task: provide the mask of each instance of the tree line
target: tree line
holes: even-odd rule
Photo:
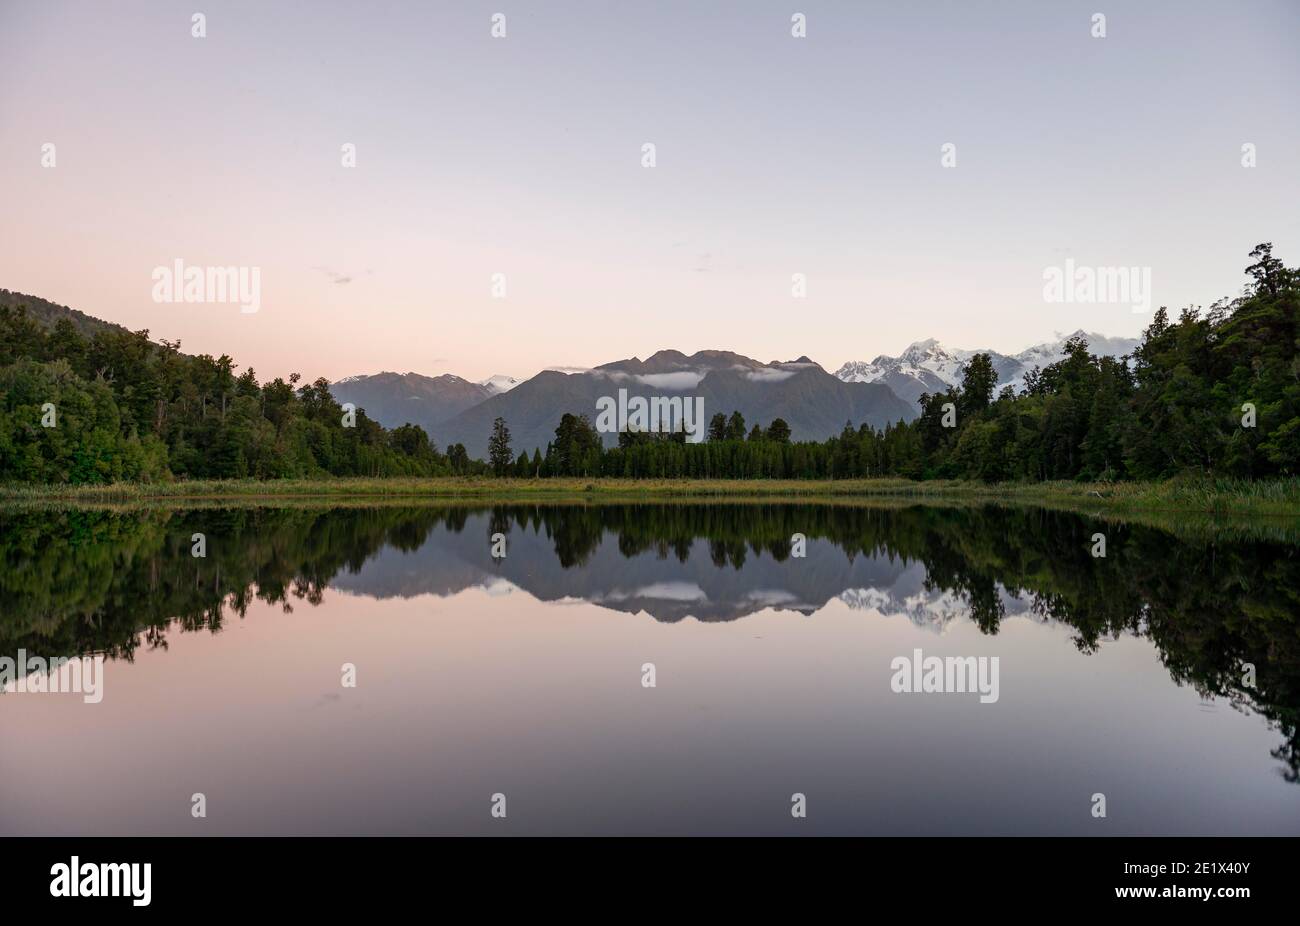
[[[252,368],[238,374],[231,357],[182,354],[179,342],[151,342],[147,331],[131,332],[107,326],[88,337],[65,317],[48,329],[21,306],[0,306],[0,480],[76,484],[190,478],[280,478],[326,476],[434,476],[452,472],[452,461],[439,451],[422,428],[409,424],[387,430],[359,409],[351,413],[335,401],[324,378],[302,385],[298,373],[261,384]]]
[[[791,441],[789,425],[782,419],[749,428],[740,412],[713,415],[705,443],[687,443],[683,434],[620,433],[618,447],[605,448],[586,415],[565,414],[548,448],[513,458],[507,422],[497,418],[489,448],[488,471],[500,476],[740,479],[831,479],[888,476],[985,480],[1161,479],[1189,472],[1246,477],[1286,476],[1300,472],[1300,270],[1286,268],[1265,242],[1250,252],[1249,281],[1242,296],[1214,304],[1207,312],[1189,306],[1174,320],[1160,307],[1130,357],[1096,357],[1081,336],[1068,340],[1061,361],[1029,371],[1019,392],[1008,386],[995,393],[997,377],[988,354],[976,354],[965,366],[960,386],[920,397],[921,416],[879,429],[847,422],[840,434],[823,441]]]
[[[1022,390],[1001,389],[988,355],[978,353],[966,364],[960,386],[921,397],[919,418],[878,428],[846,422],[840,434],[821,441],[793,441],[787,421],[749,425],[739,412],[713,414],[704,443],[686,443],[684,434],[621,433],[616,446],[606,448],[587,415],[565,413],[547,447],[514,452],[507,421],[495,420],[485,461],[472,459],[460,443],[441,452],[426,431],[410,423],[391,429],[335,401],[324,378],[302,385],[298,374],[261,384],[252,368],[238,374],[230,356],[184,355],[178,342],[152,342],[147,333],[108,328],[85,335],[66,317],[47,328],[20,307],[0,306],[0,481],[80,483],[187,478],[491,475],[533,478],[583,477],[739,479],[832,479],[889,476],[986,480],[1155,479],[1191,472],[1248,477],[1293,475],[1300,471],[1300,270],[1286,268],[1265,242],[1251,251],[1243,295],[1216,303],[1206,312],[1189,307],[1175,320],[1161,307],[1130,357],[1096,357],[1082,337],[1068,341],[1063,359],[1026,375]]]

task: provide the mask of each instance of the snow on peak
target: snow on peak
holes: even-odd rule
[[[963,368],[975,353],[988,353],[999,378],[999,386],[1010,385],[1017,389],[1022,387],[1024,374],[1034,367],[1044,367],[1063,358],[1065,343],[1072,337],[1085,337],[1092,353],[1099,356],[1119,356],[1130,352],[1139,344],[1135,338],[1111,337],[1080,330],[1050,342],[1034,345],[1010,357],[990,350],[956,350],[945,348],[935,337],[911,343],[898,358],[882,355],[869,363],[854,360],[844,364],[835,375],[845,382],[871,382],[884,381],[903,396],[960,384]]]
[[[518,385],[520,381],[516,378],[507,375],[499,374],[495,374],[483,380],[478,384],[485,387],[495,394],[506,392]]]
[[[933,337],[911,343],[902,354],[903,358],[916,357],[925,357],[933,355],[943,355],[945,352],[940,342]]]
[[[972,353],[965,351],[949,351],[936,339],[930,338],[910,344],[899,357],[879,356],[869,363],[858,361],[846,363],[836,372],[836,376],[845,382],[875,382],[889,377],[904,376],[916,377],[931,385],[935,379],[950,385],[959,382],[962,366]]]

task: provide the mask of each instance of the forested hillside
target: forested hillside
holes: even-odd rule
[[[0,300],[0,480],[75,484],[172,478],[307,477],[317,475],[438,475],[448,470],[423,430],[412,426],[386,430],[358,410],[352,427],[343,427],[344,410],[331,396],[324,379],[301,386],[297,375],[260,384],[252,368],[238,374],[230,356],[184,355],[178,343],[149,341],[147,331],[133,333],[67,309],[52,314],[44,300],[35,300],[31,314],[20,299]]]

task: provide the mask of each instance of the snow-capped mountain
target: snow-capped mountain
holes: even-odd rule
[[[917,402],[922,394],[946,391],[948,387],[960,383],[964,365],[977,350],[955,350],[946,348],[934,338],[912,343],[899,357],[879,356],[869,363],[859,362],[846,363],[836,373],[837,378],[850,382],[879,382],[885,384],[901,398],[910,402]],[[989,354],[1000,382],[1012,380],[1027,370],[1017,359],[991,351],[983,351]]]
[[[1023,373],[1035,367],[1043,368],[1062,359],[1064,346],[1069,337],[1083,336],[1088,342],[1090,351],[1093,355],[1118,357],[1129,354],[1140,344],[1140,338],[1109,337],[1096,333],[1090,333],[1079,330],[1066,338],[1033,346],[1017,354],[1014,359],[1023,364],[1024,370],[1013,383],[1018,390],[1022,384]]]
[[[933,338],[913,343],[898,357],[879,356],[869,363],[858,361],[845,363],[834,375],[847,382],[883,383],[905,400],[916,403],[922,394],[945,391],[949,386],[959,385],[965,364],[975,353],[988,353],[998,377],[998,388],[1009,385],[1018,390],[1022,387],[1024,375],[1036,366],[1042,368],[1061,359],[1067,339],[1077,336],[1086,338],[1093,354],[1108,356],[1119,356],[1130,353],[1139,343],[1138,339],[1106,336],[1080,330],[1055,341],[1034,345],[1015,355],[1006,355],[990,350],[948,349]]]
[[[497,394],[508,391],[518,385],[522,381],[517,378],[502,374],[495,374],[484,380],[480,380],[478,384],[488,389],[491,394]]]

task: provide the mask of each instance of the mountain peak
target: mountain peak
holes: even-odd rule
[[[693,373],[698,380],[709,372],[741,368],[754,370],[765,368],[765,364],[735,352],[723,350],[700,350],[689,356],[678,350],[664,349],[655,352],[643,361],[635,357],[603,364],[594,368],[595,371],[644,375]]]
[[[909,345],[905,352],[916,351],[929,351],[942,347],[937,338],[928,338],[917,341]]]
[[[914,342],[907,347],[900,356],[901,359],[920,360],[935,358],[949,358],[953,356],[942,344],[937,338],[929,338]]]
[[[914,342],[898,357],[878,356],[870,363],[846,362],[834,375],[847,382],[882,382],[901,397],[914,403],[922,393],[935,393],[960,384],[965,363],[977,352],[988,354],[998,377],[998,386],[1010,385],[1018,389],[1022,385],[1024,374],[1034,367],[1044,367],[1060,359],[1067,341],[1076,336],[1086,338],[1093,354],[1101,356],[1119,356],[1131,352],[1138,342],[1134,338],[1112,337],[1080,330],[1057,340],[1035,345],[1011,356],[988,350],[949,350],[933,337]]]
[[[502,374],[494,374],[486,379],[479,381],[478,385],[482,386],[489,390],[493,394],[497,394],[508,391],[519,384],[520,380],[514,377]]]

